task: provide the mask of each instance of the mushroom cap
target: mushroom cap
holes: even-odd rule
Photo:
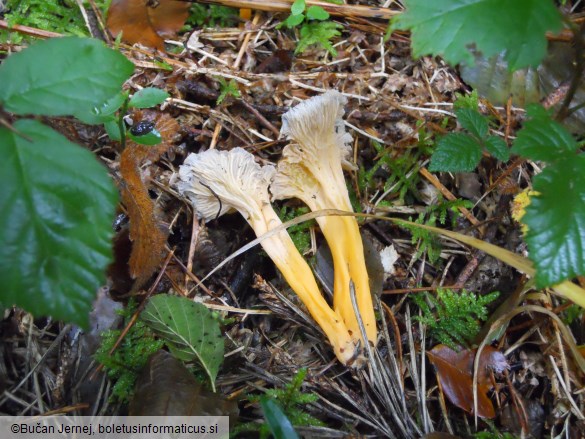
[[[326,154],[338,154],[343,167],[347,169],[355,169],[354,165],[348,161],[351,151],[352,136],[345,131],[345,126],[342,118],[347,100],[342,94],[335,90],[329,90],[323,94],[304,101],[291,109],[283,115],[281,133],[296,143],[288,145],[284,150],[283,157],[292,162],[303,162],[307,161],[318,162],[321,155]],[[337,147],[335,151],[325,151],[333,146]]]
[[[265,204],[270,203],[268,186],[275,172],[274,165],[262,166],[256,162],[252,154],[241,148],[235,148],[228,151],[221,151],[213,149],[197,154],[190,154],[179,168],[179,180],[177,184],[178,191],[192,202],[199,217],[203,218],[206,222],[231,211],[236,210],[248,221],[257,216]]]
[[[302,162],[297,161],[298,156],[293,154],[293,157],[287,157],[287,146],[283,152],[283,159],[278,162],[277,171],[273,178],[270,188],[273,200],[279,200],[293,198],[297,198],[301,200],[313,209],[312,202],[320,197],[321,188],[318,181],[313,176],[306,168],[302,166]]]

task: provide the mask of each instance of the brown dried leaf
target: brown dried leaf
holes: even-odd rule
[[[442,389],[452,403],[470,413],[473,413],[473,364],[477,350],[463,350],[457,352],[444,345],[437,345],[432,350],[427,352],[430,361],[435,366]],[[482,351],[479,362],[477,395],[478,399],[478,416],[484,418],[495,418],[495,411],[493,405],[487,394],[492,387],[489,377],[489,369],[500,372],[507,368],[508,364],[503,354],[490,346],[486,346]]]
[[[190,3],[173,0],[113,0],[108,11],[107,24],[108,30],[116,37],[121,31],[123,41],[130,44],[138,43],[164,51],[164,38],[172,37],[184,24],[189,14]]]
[[[134,416],[230,416],[234,419],[238,414],[237,402],[228,400],[221,396],[205,390],[202,386],[186,368],[183,364],[166,351],[160,350],[150,357],[147,365],[138,378],[134,397],[129,408],[129,415]]]
[[[157,223],[157,217],[155,211],[155,206],[149,195],[147,186],[141,177],[140,166],[146,161],[154,162],[171,147],[171,141],[178,131],[178,123],[172,118],[164,114],[155,116],[155,126],[161,134],[163,142],[155,146],[143,146],[130,141],[120,157],[120,171],[123,181],[121,185],[121,198],[128,211],[130,222],[130,238],[133,243],[132,250],[129,262],[130,274],[136,281],[132,289],[137,290],[148,280],[159,266],[164,256],[164,250],[168,232],[162,230]]]

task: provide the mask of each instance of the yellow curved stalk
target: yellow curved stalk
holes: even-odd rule
[[[348,364],[355,360],[358,354],[355,343],[342,317],[330,307],[320,292],[310,267],[296,248],[288,233],[284,232],[279,233],[262,241],[261,245],[280,271],[286,280],[305,305],[314,319],[323,330],[333,347],[337,358],[344,364]],[[263,221],[249,221],[258,237],[282,223],[272,208],[263,210]]]

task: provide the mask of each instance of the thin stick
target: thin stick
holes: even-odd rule
[[[242,44],[239,51],[236,59],[233,65],[233,69],[239,69],[239,66],[242,60],[250,41],[252,35],[251,31],[245,35],[245,36]],[[261,12],[256,12],[252,22],[253,27],[256,28],[261,16]]]
[[[192,229],[191,237],[188,255],[187,266],[187,271],[192,273],[193,262],[195,251],[198,241],[200,229],[197,217],[193,214]],[[185,273],[185,290],[187,290],[188,282],[190,280],[189,276]]]
[[[59,33],[52,32],[26,26],[15,24],[10,26],[6,20],[0,20],[0,29],[5,29],[23,34],[41,38],[49,38],[62,37],[63,35]]]
[[[320,6],[333,16],[350,17],[375,18],[384,20],[388,20],[394,16],[399,14],[401,11],[391,10],[386,8],[357,5],[339,4],[334,4],[321,1],[307,0],[306,7],[315,6]],[[250,9],[274,12],[289,12],[292,4],[294,0],[198,0],[199,3],[217,4],[237,8],[246,8]]]
[[[216,146],[219,136],[222,126],[219,122],[220,121],[216,121],[216,124],[211,142],[209,148],[210,149],[214,149]]]
[[[424,177],[440,191],[444,197],[453,202],[456,198],[445,186],[440,183],[441,182],[424,167],[419,170],[420,174]],[[458,207],[459,211],[475,226],[479,225],[479,222],[473,215],[469,210],[464,207]]]

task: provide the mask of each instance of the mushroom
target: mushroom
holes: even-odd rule
[[[202,153],[189,155],[179,170],[178,190],[192,202],[197,213],[206,222],[226,213],[236,210],[244,217],[253,229],[256,235],[260,236],[282,224],[270,203],[268,187],[276,168],[272,165],[261,166],[255,162],[253,155],[241,148],[235,148],[229,151],[208,150]],[[275,264],[291,287],[299,297],[328,338],[338,359],[344,364],[351,364],[358,356],[358,350],[341,316],[330,307],[320,292],[312,272],[310,268],[295,246],[287,232],[284,230],[261,241],[262,247]]]
[[[294,142],[284,148],[283,157],[278,164],[278,169],[270,188],[274,199],[299,198],[313,211],[324,209],[335,209],[353,212],[343,173],[343,168],[354,168],[347,158],[350,152],[349,144],[351,137],[345,130],[341,117],[346,99],[338,91],[329,91],[324,94],[307,100],[293,108],[283,115],[283,123],[281,132]],[[367,338],[375,345],[377,328],[364,256],[363,244],[356,219],[350,216],[323,216],[316,219],[331,250],[334,267],[334,310],[340,314],[354,337],[360,337],[361,332],[352,305],[350,293],[350,281],[354,282],[357,305],[364,324]]]

